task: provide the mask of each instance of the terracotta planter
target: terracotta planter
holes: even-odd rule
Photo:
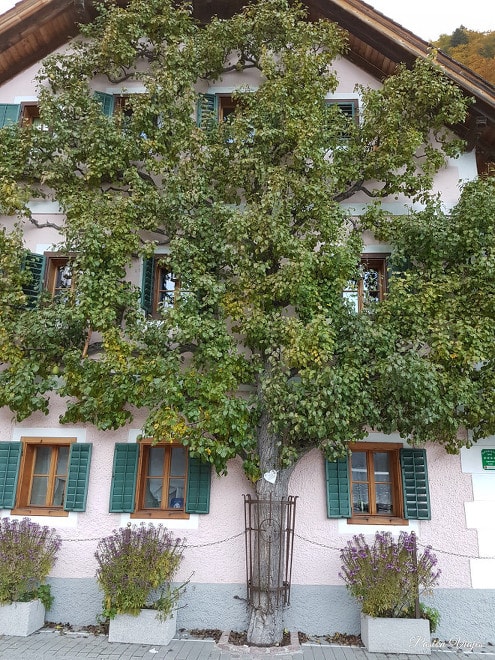
[[[0,634],[14,636],[27,636],[44,626],[45,619],[45,608],[39,599],[27,602],[17,602],[7,605],[0,605]]]
[[[112,642],[161,645],[168,645],[174,636],[176,631],[176,618],[175,614],[170,618],[165,621],[159,621],[156,610],[141,610],[137,616],[125,614],[119,614],[115,618],[110,620],[109,631],[109,641]]]
[[[388,653],[431,654],[430,622],[426,619],[388,618],[375,618],[361,613],[361,638],[367,650],[371,652]]]

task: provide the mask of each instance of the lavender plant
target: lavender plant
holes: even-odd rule
[[[175,538],[164,526],[141,523],[140,525],[129,525],[114,531],[111,535],[100,540],[95,555],[98,565],[96,576],[100,586],[104,593],[103,610],[103,618],[113,618],[118,614],[130,614],[137,615],[141,609],[148,608],[156,609],[158,618],[162,620],[169,618],[175,608],[183,585],[173,588],[171,582],[179,567],[183,556],[184,546],[184,539]]]
[[[0,522],[0,604],[31,600],[39,597],[46,609],[50,608],[53,600],[49,587],[45,581],[56,560],[56,556],[61,544],[61,540],[55,530],[32,521],[28,517],[21,520],[2,518]]]
[[[414,533],[401,532],[398,538],[394,539],[391,533],[382,531],[375,534],[374,542],[370,545],[362,534],[354,536],[341,551],[342,569],[340,575],[343,579],[349,592],[361,604],[362,612],[373,617],[413,617],[416,594],[428,594],[437,583],[441,572],[437,567],[437,558],[428,545],[421,555],[416,554],[416,537]]]

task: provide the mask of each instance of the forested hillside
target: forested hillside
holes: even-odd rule
[[[453,58],[464,64],[495,85],[495,31],[489,32],[478,32],[470,30],[461,25],[450,35],[443,34],[433,44],[448,54]]]

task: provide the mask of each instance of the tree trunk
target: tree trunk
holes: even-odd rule
[[[281,591],[287,549],[284,535],[287,507],[279,503],[283,499],[287,502],[289,480],[293,467],[280,470],[279,451],[276,437],[268,432],[268,416],[262,415],[258,431],[258,448],[262,475],[276,471],[276,478],[274,484],[263,475],[256,485],[256,495],[258,500],[262,500],[258,506],[253,508],[252,549],[253,547],[252,578],[250,588],[250,621],[247,636],[247,643],[258,646],[272,646],[281,643],[283,632],[283,615],[284,595]]]

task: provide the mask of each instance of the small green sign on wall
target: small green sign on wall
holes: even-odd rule
[[[495,470],[495,449],[481,449],[482,466],[484,470]]]

